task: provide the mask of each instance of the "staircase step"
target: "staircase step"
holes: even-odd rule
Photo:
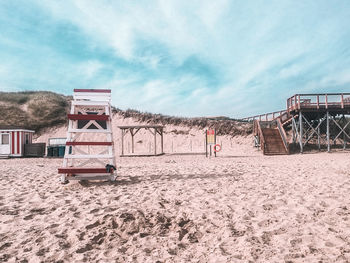
[[[262,131],[265,143],[265,151],[264,151],[266,155],[281,155],[288,154],[284,146],[284,144],[279,131],[277,128],[263,128]]]

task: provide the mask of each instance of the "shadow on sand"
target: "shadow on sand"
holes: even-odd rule
[[[107,186],[105,185],[116,186],[126,186],[131,185],[138,184],[142,182],[160,182],[164,181],[168,182],[174,180],[182,180],[205,179],[209,179],[230,178],[235,181],[239,181],[242,175],[238,173],[234,174],[230,173],[231,174],[216,174],[210,173],[212,174],[182,174],[160,175],[137,176],[123,177],[117,177],[116,181],[112,182],[108,181],[89,181],[85,180],[79,181],[79,184],[84,187]]]

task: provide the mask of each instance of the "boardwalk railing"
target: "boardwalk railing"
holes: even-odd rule
[[[286,110],[271,112],[264,114],[257,115],[244,118],[241,120],[250,121],[258,120],[261,121],[269,121],[277,119],[279,117],[281,118],[282,124],[290,117],[289,112],[302,109],[339,109],[350,108],[350,93],[328,93],[326,94],[297,94],[287,99],[287,104]]]
[[[264,114],[258,115],[253,116],[244,118],[241,120],[250,121],[258,120],[261,121],[269,121],[273,120],[287,112],[286,110],[280,110],[282,111],[277,111]]]
[[[350,93],[329,93],[327,94],[297,94],[287,99],[287,111],[290,112],[295,110],[306,109],[322,109],[337,108],[342,109],[345,107],[350,107]]]

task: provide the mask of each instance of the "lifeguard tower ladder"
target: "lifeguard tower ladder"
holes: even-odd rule
[[[74,89],[74,94],[70,114],[68,114],[69,123],[68,128],[65,153],[63,161],[63,167],[58,169],[58,173],[62,174],[61,179],[61,183],[66,183],[70,180],[115,180],[115,156],[113,140],[113,135],[111,121],[111,107],[110,103],[111,97],[111,90],[93,89]]]

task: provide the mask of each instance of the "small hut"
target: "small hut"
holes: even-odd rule
[[[30,144],[32,144],[32,142],[34,131],[25,129],[24,128],[4,126],[0,126],[0,156],[3,157],[21,157],[25,155],[24,153],[24,149],[25,145]]]

